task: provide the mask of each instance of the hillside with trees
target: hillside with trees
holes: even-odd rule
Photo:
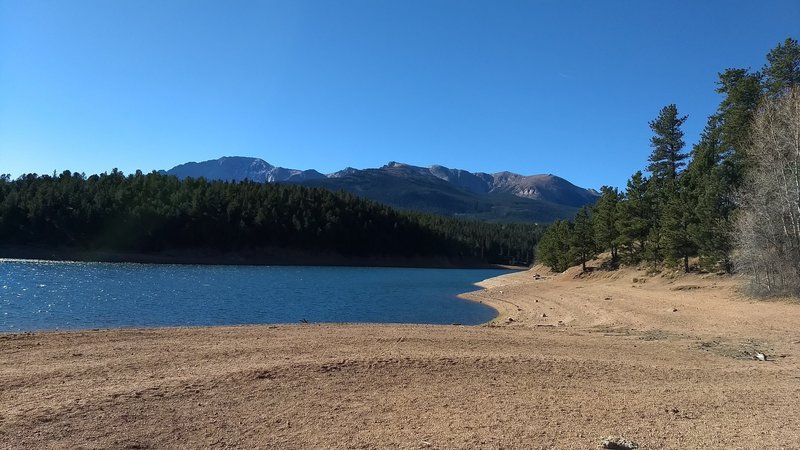
[[[797,40],[789,38],[768,53],[761,71],[737,68],[727,69],[720,73],[716,91],[723,96],[716,112],[710,116],[699,140],[690,151],[686,150],[681,127],[687,119],[674,104],[665,106],[649,124],[653,134],[650,142],[651,152],[646,172],[636,172],[628,181],[624,191],[604,186],[600,200],[593,206],[584,208],[573,221],[557,221],[546,232],[539,243],[539,260],[557,272],[575,264],[581,264],[603,252],[610,252],[610,265],[645,263],[653,267],[679,267],[683,270],[738,272],[749,274],[753,292],[764,295],[800,294],[800,47]]]
[[[371,260],[390,265],[394,262],[431,260],[433,265],[478,265],[490,263],[523,264],[530,262],[541,228],[533,224],[493,224],[399,211],[347,193],[293,185],[213,181],[189,178],[184,180],[158,173],[125,175],[115,169],[110,173],[88,176],[68,171],[52,176],[26,175],[12,181],[9,176],[0,176],[0,256],[14,256],[19,248],[154,255],[179,250],[193,250],[212,255],[247,254],[257,262],[268,262],[258,255],[291,252],[302,255],[303,263],[322,263],[321,255],[333,255],[346,262],[348,258],[357,258],[360,264]]]

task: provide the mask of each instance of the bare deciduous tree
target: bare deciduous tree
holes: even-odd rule
[[[751,142],[747,152],[748,166],[748,176],[741,194],[741,207],[738,220],[738,249],[736,257],[737,268],[752,277],[752,288],[755,293],[765,295],[800,295],[800,89],[795,88],[784,96],[765,100],[755,117],[751,134]]]

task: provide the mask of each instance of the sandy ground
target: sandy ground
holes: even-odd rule
[[[543,448],[594,449],[605,436],[623,436],[639,443],[641,448],[800,448],[800,304],[785,301],[755,302],[736,294],[734,279],[712,275],[650,276],[632,269],[582,276],[575,269],[557,276],[536,268],[483,282],[485,289],[466,296],[496,306],[502,314],[489,326],[314,325],[99,331],[0,335],[0,448]],[[768,355],[765,363],[752,358],[757,351]]]

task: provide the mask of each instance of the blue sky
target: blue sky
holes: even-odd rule
[[[408,0],[284,1],[0,0],[0,173],[47,173],[67,169],[87,173],[163,169],[185,162],[237,155],[260,157],[278,166],[331,172],[346,167],[378,167],[391,160],[426,166],[436,164],[485,172],[554,173],[584,187],[622,186],[633,172],[644,167],[650,151],[648,123],[665,104],[674,103],[689,119],[684,128],[688,145],[693,144],[720,100],[714,90],[717,73],[728,67],[760,68],[768,51],[787,37],[800,38],[800,1],[466,1]]]

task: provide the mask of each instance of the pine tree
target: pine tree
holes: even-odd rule
[[[744,69],[728,69],[719,75],[717,92],[725,95],[714,115],[710,116],[704,132],[692,151],[692,159],[684,175],[684,184],[694,210],[695,220],[690,223],[689,230],[698,252],[702,268],[710,270],[722,269],[729,272],[733,269],[731,262],[733,217],[736,205],[734,198],[742,182],[746,168],[745,147],[749,140],[751,122],[761,97],[761,75],[750,73]]]
[[[618,218],[619,214],[618,207],[620,199],[620,195],[616,188],[612,188],[604,185],[601,189],[601,196],[594,207],[592,218],[594,229],[594,236],[598,249],[603,250],[609,249],[611,253],[612,264],[617,262],[618,258],[618,240],[619,236],[618,225]]]
[[[678,110],[675,104],[671,104],[662,108],[657,118],[648,124],[655,134],[651,139],[652,152],[649,159],[650,163],[647,170],[651,172],[653,180],[676,179],[688,156],[682,152],[684,146],[682,126],[688,116],[679,117]]]
[[[767,95],[774,97],[783,95],[790,92],[795,88],[800,86],[800,45],[797,40],[791,38],[787,38],[784,43],[777,46],[767,54],[767,63],[762,70],[765,77],[764,83]]]
[[[663,208],[660,238],[660,246],[663,250],[664,256],[672,260],[682,260],[684,271],[689,273],[689,258],[697,253],[697,247],[691,233],[692,227],[697,220],[692,207],[693,201],[688,189],[676,180],[668,182],[666,199],[667,200]]]
[[[757,73],[751,73],[745,69],[729,69],[719,74],[716,92],[725,96],[721,102],[716,113],[710,117],[706,129],[706,133],[717,127],[719,135],[714,138],[719,139],[718,160],[714,163],[727,165],[724,181],[732,184],[735,190],[741,183],[743,175],[745,161],[743,148],[749,144],[750,127],[756,110],[762,97],[762,76]]]
[[[716,120],[716,116],[712,116],[702,135],[699,143],[694,147],[692,160],[684,174],[682,180],[686,195],[691,198],[689,207],[693,207],[695,220],[689,223],[688,231],[700,257],[700,267],[714,271],[720,264],[725,270],[730,271],[731,229],[730,217],[733,210],[732,187],[726,181],[725,169],[730,167],[730,157],[723,159],[721,137],[722,128]]]
[[[645,191],[645,195],[648,200],[650,211],[648,233],[645,239],[647,245],[643,248],[642,257],[646,261],[654,268],[661,264],[664,260],[662,232],[663,214],[668,201],[667,188],[672,181],[659,180],[651,177],[648,181]]]
[[[652,152],[649,158],[650,163],[648,169],[652,175],[648,183],[647,191],[654,203],[652,223],[647,240],[650,244],[644,254],[646,259],[655,265],[662,263],[668,250],[663,247],[668,244],[672,247],[672,241],[679,230],[672,230],[667,227],[682,221],[677,217],[666,218],[665,214],[679,214],[673,206],[681,201],[673,197],[679,194],[678,185],[678,180],[689,154],[683,152],[684,142],[681,128],[688,116],[679,116],[678,109],[674,103],[661,109],[657,118],[649,123],[650,127],[654,133],[651,142]]]
[[[617,245],[625,254],[626,258],[631,262],[638,262],[646,249],[647,238],[653,225],[653,202],[647,191],[649,180],[643,176],[642,171],[637,171],[627,183],[627,187],[624,199],[618,205],[619,218],[617,222],[618,236],[616,240]]]
[[[586,272],[586,262],[590,259],[596,257],[596,249],[592,219],[590,215],[588,207],[582,207],[576,215],[570,239],[570,251],[574,256],[572,259],[581,263],[583,272]]]
[[[571,224],[566,221],[556,221],[548,227],[546,231],[540,239],[537,252],[539,262],[549,267],[556,272],[562,272],[571,266],[573,262],[570,250],[570,245],[572,230]]]

